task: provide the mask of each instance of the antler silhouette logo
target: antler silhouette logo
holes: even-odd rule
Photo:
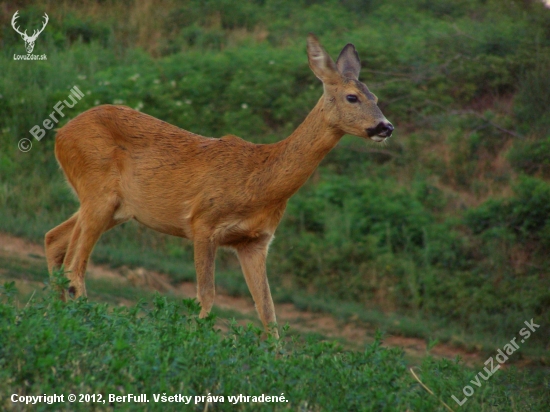
[[[20,31],[19,27],[16,27],[16,21],[18,17],[18,12],[17,10],[13,16],[11,23],[14,30],[19,34],[20,34],[25,43],[25,47],[28,54],[32,53],[34,48],[36,39],[46,26],[49,20],[48,14],[44,13],[45,20],[41,29],[39,30],[34,30],[33,35],[28,37],[26,30],[23,32]]]

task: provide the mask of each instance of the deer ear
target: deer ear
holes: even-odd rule
[[[357,52],[353,44],[347,44],[343,49],[340,54],[337,60],[336,64],[339,71],[344,77],[350,77],[356,79],[358,79],[361,67],[361,63]]]
[[[310,68],[314,73],[323,83],[330,84],[336,83],[340,78],[336,64],[324,49],[314,35],[310,33],[307,39],[307,52]]]

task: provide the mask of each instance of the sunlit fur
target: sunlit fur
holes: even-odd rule
[[[217,139],[200,136],[124,106],[103,105],[82,113],[59,130],[56,139],[55,154],[64,174],[80,200],[80,208],[72,217],[46,234],[45,243],[49,272],[64,265],[69,282],[69,293],[75,297],[86,296],[84,277],[88,260],[94,246],[101,234],[119,224],[132,219],[160,232],[189,239],[194,242],[194,257],[197,276],[197,295],[202,307],[200,316],[205,317],[212,308],[214,297],[214,261],[218,246],[232,247],[237,253],[248,286],[263,324],[273,335],[278,336],[275,313],[266,273],[266,260],[269,244],[282,217],[288,200],[306,181],[324,157],[346,132],[367,138],[365,129],[387,121],[376,105],[376,100],[369,95],[350,71],[344,77],[339,69],[344,67],[357,73],[360,64],[353,45],[346,46],[336,65],[313,36],[308,36],[308,55],[311,69],[325,84],[324,94],[300,126],[285,140],[269,145],[254,144],[231,135]],[[351,104],[345,98],[350,92],[360,96],[360,102]]]

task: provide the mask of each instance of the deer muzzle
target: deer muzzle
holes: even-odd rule
[[[372,137],[377,136],[385,138],[391,136],[394,129],[394,127],[390,122],[386,121],[383,121],[378,123],[376,127],[366,129],[368,136],[372,138]]]

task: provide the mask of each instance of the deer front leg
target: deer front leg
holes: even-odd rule
[[[237,252],[246,282],[254,300],[257,311],[266,331],[274,337],[279,338],[276,322],[276,318],[274,306],[267,277],[266,268],[266,260],[268,247],[270,238],[266,239],[260,239],[237,248]]]
[[[201,306],[200,318],[206,317],[209,313],[213,305],[215,294],[214,274],[215,268],[215,263],[216,245],[209,240],[196,240],[194,243],[194,260],[197,278],[197,298]]]

